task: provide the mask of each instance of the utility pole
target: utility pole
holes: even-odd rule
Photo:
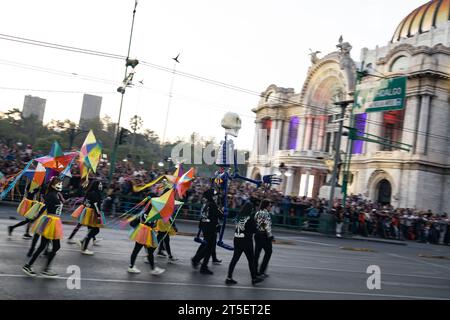
[[[135,0],[135,5],[134,5],[132,21],[130,34],[129,41],[128,51],[126,61],[125,76],[124,74],[123,86],[118,88],[117,91],[121,93],[121,100],[120,104],[118,121],[115,134],[115,138],[113,146],[113,150],[111,158],[110,167],[109,178],[108,176],[109,183],[111,183],[113,176],[115,168],[117,155],[117,151],[119,142],[120,128],[120,123],[123,104],[126,87],[131,84],[134,74],[134,69],[139,62],[136,60],[130,60],[130,52],[131,48],[135,17],[136,9],[138,2],[139,1]],[[128,75],[128,67],[132,66],[132,70]]]
[[[339,124],[339,128],[338,135],[336,139],[335,150],[335,155],[333,171],[332,173],[330,195],[328,208],[328,212],[331,213],[333,206],[335,194],[335,190],[338,178],[338,171],[340,159],[341,140],[342,138],[344,123],[346,110],[349,104],[351,104],[355,101],[351,100],[344,101],[340,101],[333,104],[342,108],[341,109]]]

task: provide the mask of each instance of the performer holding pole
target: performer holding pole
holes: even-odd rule
[[[62,211],[64,201],[65,201],[61,193],[63,185],[62,186],[62,181],[55,177],[50,182],[44,196],[44,205],[41,210],[41,215],[32,226],[32,231],[41,236],[41,240],[40,245],[28,262],[22,269],[28,276],[35,276],[37,275],[32,268],[33,264],[39,256],[45,249],[50,242],[52,243],[52,251],[48,254],[46,264],[42,275],[46,277],[54,277],[59,276],[51,270],[50,266],[57,252],[60,248],[60,241],[63,236],[63,228],[60,216]],[[47,214],[42,214],[45,210]]]

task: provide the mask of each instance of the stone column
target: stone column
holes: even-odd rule
[[[402,136],[402,143],[408,144],[413,146],[412,150],[414,150],[416,141],[417,124],[418,120],[419,100],[419,96],[412,96],[408,97],[407,104],[405,111],[405,115]]]
[[[319,130],[317,143],[316,148],[317,151],[323,151],[324,137],[326,133],[326,128],[325,123],[327,118],[325,117],[327,116],[321,116],[317,119],[319,119]]]
[[[311,115],[307,115],[306,118],[306,128],[304,140],[304,145],[303,150],[310,150],[311,148],[312,137],[313,125],[313,116]]]
[[[292,193],[293,189],[293,185],[294,181],[295,171],[291,169],[288,170],[288,172],[292,175],[285,177],[287,179],[285,192],[284,194],[288,196],[290,196]]]
[[[283,129],[281,135],[281,145],[280,149],[283,150],[289,150],[290,148],[288,144],[289,144],[290,125],[290,123],[289,119],[287,120],[282,121],[283,125],[282,126]]]
[[[306,172],[306,176],[305,187],[304,194],[300,196],[306,196],[306,197],[308,196],[309,184],[309,180],[311,173],[311,169],[307,169]]]
[[[273,137],[271,134],[271,139],[273,140],[272,149],[272,155],[275,155],[276,152],[280,150],[280,137],[281,135],[282,121],[278,119],[273,122],[275,122],[274,124]]]
[[[369,119],[368,124],[368,128],[367,133],[372,134],[377,136],[381,136],[383,127],[383,113],[381,112],[373,112],[375,113],[370,113],[368,116]],[[366,153],[374,153],[380,150],[381,145],[374,143],[367,142],[365,143],[366,147]]]
[[[262,122],[257,120],[256,122],[255,120],[255,129],[253,147],[251,157],[252,159],[256,159],[259,154],[259,145],[260,135],[259,137],[261,126],[262,128]]]
[[[304,150],[304,141],[306,126],[306,119],[305,117],[298,120],[300,121],[299,125],[297,139],[297,151],[301,151]]]
[[[428,129],[430,110],[430,105],[431,97],[428,95],[423,95],[422,98],[420,109],[419,123],[418,127],[417,138],[416,153],[421,154],[427,154],[427,144],[428,138],[427,140]]]

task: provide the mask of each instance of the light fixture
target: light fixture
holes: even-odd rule
[[[123,159],[123,162],[128,162],[128,159]]]
[[[159,162],[158,165],[160,167],[164,167],[164,163],[163,162]]]
[[[284,175],[287,177],[291,177],[293,175],[291,171],[289,170],[287,171],[286,171]]]
[[[144,161],[140,161],[139,163],[140,165],[144,165]]]

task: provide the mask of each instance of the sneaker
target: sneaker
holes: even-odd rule
[[[210,270],[207,268],[203,268],[205,269],[201,269],[200,272],[201,274],[208,275],[213,275],[214,273]]]
[[[258,277],[253,279],[252,280],[252,285],[256,285],[255,284],[263,282],[263,279]]]
[[[226,284],[229,285],[233,285],[237,284],[237,280],[236,282],[235,280],[231,278],[227,278],[225,281]]]
[[[85,250],[83,250],[80,252],[84,255],[94,255],[94,252],[91,251],[87,249]]]
[[[171,263],[173,263],[179,260],[178,258],[172,256],[168,258],[168,262]]]
[[[199,263],[200,262],[195,262],[193,258],[191,260],[191,264],[194,269],[198,269]]]
[[[157,256],[160,257],[167,257],[167,255],[166,254],[162,252],[158,252]]]
[[[216,260],[213,260],[212,264],[213,263],[215,265],[221,265],[222,261],[223,260],[218,260],[220,259]]]
[[[152,275],[159,275],[165,272],[165,269],[159,268],[160,267],[155,267],[151,272]]]
[[[34,237],[27,233],[25,234],[24,234],[22,238],[26,240],[29,240],[33,238]]]
[[[27,266],[27,265],[22,268],[22,270],[23,272],[28,275],[34,277],[38,275],[32,270],[31,266]]]
[[[127,273],[137,274],[141,273],[141,271],[135,267],[129,267],[127,271],[129,272]]]
[[[95,238],[97,239],[93,240],[93,244],[94,246],[98,246],[99,244],[103,239],[104,238]]]
[[[58,277],[58,274],[54,272],[50,269],[47,269],[45,270],[40,274],[44,277],[49,278],[53,278]]]
[[[258,275],[259,277],[264,279],[269,277],[269,275],[264,273],[262,273]]]
[[[69,244],[77,244],[77,241],[73,239],[68,239],[67,242]]]
[[[12,237],[12,234],[13,230],[12,226],[9,226],[7,227],[8,231],[8,237]]]

